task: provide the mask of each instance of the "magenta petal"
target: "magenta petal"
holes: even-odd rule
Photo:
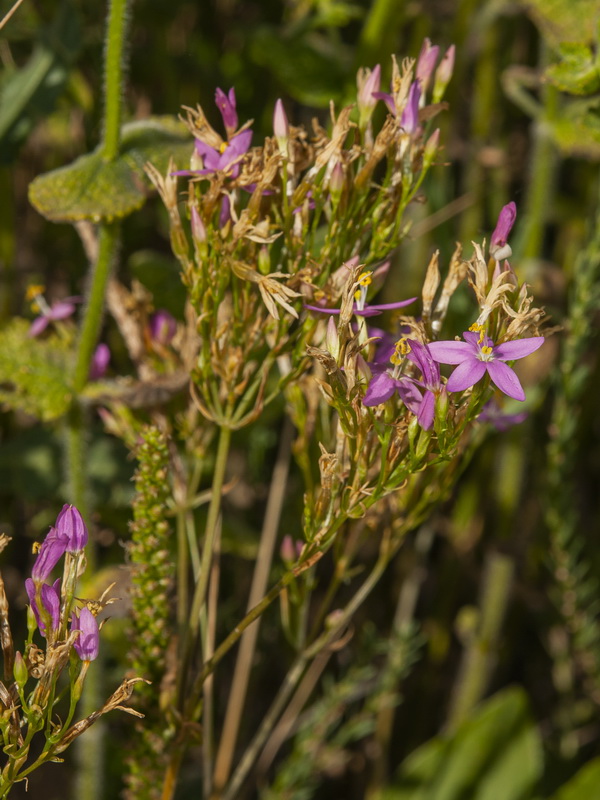
[[[49,318],[45,316],[38,316],[33,322],[29,329],[28,336],[33,338],[37,336],[45,330],[49,323]]]
[[[518,378],[514,371],[502,361],[492,361],[487,363],[488,372],[493,383],[506,395],[516,400],[525,401],[525,394]]]
[[[374,376],[370,382],[362,402],[366,406],[376,406],[386,401],[393,395],[396,390],[396,381],[386,372]]]
[[[383,100],[387,106],[389,111],[392,115],[396,116],[396,110],[394,100],[391,94],[379,91],[375,91],[377,92],[372,92],[372,96],[377,99]]]
[[[440,341],[438,342],[432,342],[428,344],[429,351],[434,361],[447,364],[461,364],[466,359],[474,357],[473,347],[469,343],[458,341]]]
[[[398,392],[404,404],[410,411],[416,415],[420,410],[422,402],[422,397],[421,393],[414,382],[408,378],[402,378],[396,382]]]
[[[253,134],[252,129],[246,129],[231,139],[226,152],[229,151],[233,152],[237,156],[246,153],[250,146]]]
[[[545,341],[544,337],[530,337],[524,339],[509,341],[499,345],[494,348],[494,357],[503,361],[519,359],[524,357],[536,351]]]
[[[418,298],[414,297],[403,301],[376,305],[370,304],[365,307],[362,311],[355,309],[354,313],[363,316],[369,316],[377,314],[387,310],[391,310],[404,307],[414,302]]]
[[[424,396],[417,415],[417,420],[420,426],[425,430],[429,430],[433,426],[435,406],[435,396],[433,392],[427,391]]]
[[[470,357],[458,365],[448,380],[447,385],[448,391],[464,391],[472,386],[482,378],[486,371],[486,364],[474,357]]]
[[[71,303],[62,301],[54,304],[51,308],[48,316],[53,320],[61,320],[67,318],[73,314],[75,310],[75,306]]]
[[[53,630],[58,629],[60,617],[60,599],[54,587],[47,584],[42,584],[41,589],[41,597],[45,610],[49,613],[51,620],[51,625]]]

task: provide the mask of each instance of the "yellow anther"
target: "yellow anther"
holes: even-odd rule
[[[41,543],[37,542],[34,542],[32,546],[32,554],[36,555],[37,554],[38,554],[41,548]]]
[[[32,284],[27,287],[26,294],[26,299],[28,302],[32,300],[38,296],[44,293],[45,287],[41,285]]]
[[[228,146],[228,142],[224,141],[219,146],[219,150],[220,154],[223,154]]]
[[[485,355],[491,355],[493,351],[493,348],[489,346],[483,346],[481,349],[481,353]]]
[[[368,271],[360,274],[357,280],[360,286],[367,287],[372,283],[372,277],[371,277],[373,273],[370,271]]]
[[[411,347],[406,338],[403,337],[397,341],[395,345],[395,350],[390,359],[391,363],[395,366],[401,364],[404,357],[411,351]]]
[[[478,323],[473,323],[469,328],[469,332],[478,332],[479,334],[478,343],[480,344],[484,341],[485,335],[485,327]]]
[[[357,290],[356,292],[355,290],[354,297],[357,301],[358,300],[361,298],[362,294],[361,290]]]

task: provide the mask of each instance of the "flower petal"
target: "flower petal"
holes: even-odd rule
[[[355,307],[353,312],[357,315],[365,317],[378,315],[384,311],[400,308],[410,304],[418,298],[414,297],[407,300],[390,303],[375,305],[377,304],[368,304],[364,309],[359,310]]]
[[[429,351],[434,361],[447,364],[460,364],[467,359],[475,358],[474,347],[466,342],[458,341],[439,341],[437,342],[432,342],[428,344]]]
[[[447,385],[448,392],[463,391],[472,386],[482,378],[486,371],[486,363],[481,361],[473,356],[471,356],[458,365],[448,380]]]
[[[544,337],[531,337],[518,340],[509,341],[499,345],[494,348],[494,357],[503,361],[519,359],[524,357],[536,351],[545,341]]]
[[[427,391],[424,396],[417,415],[417,420],[420,426],[425,430],[429,430],[433,426],[435,406],[435,396],[432,391]]]
[[[493,383],[504,393],[508,396],[516,400],[525,401],[525,394],[518,378],[514,371],[502,361],[492,361],[487,363],[487,369]]]
[[[374,376],[370,382],[366,393],[362,401],[364,405],[369,407],[378,405],[384,402],[392,396],[396,390],[396,381],[386,372]]]

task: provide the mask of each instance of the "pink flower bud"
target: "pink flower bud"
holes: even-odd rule
[[[425,37],[417,63],[415,77],[420,83],[423,94],[427,91],[437,60],[439,52],[439,46],[432,46],[431,41]]]
[[[72,615],[71,631],[79,630],[80,633],[74,644],[74,648],[82,661],[91,661],[97,658],[99,650],[99,631],[98,624],[95,617],[85,605],[81,610],[79,617],[74,611]]]
[[[446,52],[439,65],[435,74],[433,94],[433,102],[438,103],[442,98],[446,88],[453,74],[455,57],[455,46],[451,45]]]
[[[381,70],[379,63],[371,70],[362,67],[357,74],[357,83],[358,87],[357,102],[360,117],[361,121],[361,125],[366,124],[370,118],[378,98],[373,95],[380,90]]]
[[[278,99],[275,104],[273,120],[273,128],[275,137],[282,156],[288,158],[289,126],[289,122],[281,99]]]
[[[150,316],[149,326],[151,338],[159,345],[166,346],[171,342],[175,335],[177,330],[177,324],[175,319],[167,310],[161,309]]]
[[[217,88],[215,94],[215,102],[221,113],[224,125],[229,137],[237,129],[238,123],[238,118],[236,110],[236,101],[234,88],[231,88],[227,96],[220,88]]]
[[[90,367],[89,378],[90,381],[98,380],[104,376],[107,370],[111,356],[109,347],[104,343],[100,343],[97,347],[94,353]]]
[[[192,236],[196,245],[204,243],[207,239],[206,228],[199,212],[196,206],[192,204],[191,209],[191,226]]]
[[[40,583],[46,580],[50,575],[54,567],[66,551],[69,541],[65,533],[54,528],[51,528],[40,548],[35,562],[32,569],[32,577],[35,583]]]
[[[490,255],[498,261],[509,258],[513,252],[507,242],[508,237],[516,219],[517,210],[515,202],[511,202],[503,207],[499,215],[496,227],[491,237],[490,246]]]
[[[77,508],[71,505],[65,504],[58,516],[56,522],[56,530],[58,534],[66,537],[66,551],[74,553],[83,550],[88,540],[88,533],[87,528],[80,513]]]

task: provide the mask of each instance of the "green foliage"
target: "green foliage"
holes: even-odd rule
[[[381,800],[463,800],[467,797],[477,800],[494,800],[498,795],[498,787],[502,787],[502,800],[522,800],[530,795],[541,777],[543,764],[541,741],[530,713],[527,696],[522,689],[515,687],[499,693],[482,705],[458,728],[454,737],[439,736],[424,745],[406,759],[399,769],[396,785],[385,792]]]
[[[549,67],[546,71],[547,78],[558,88],[562,91],[580,95],[590,95],[600,90],[600,72],[598,58],[588,45],[573,43],[564,43],[559,48],[560,62]]]
[[[544,36],[551,47],[555,48],[565,42],[588,43],[595,38],[598,19],[598,0],[529,0],[526,4],[528,10]]]
[[[101,148],[78,159],[72,164],[40,176],[31,183],[29,191],[30,200],[37,210],[47,218],[56,222],[73,222],[82,220],[111,221],[128,215],[142,206],[149,192],[150,185],[144,170],[145,163],[152,162],[161,173],[167,172],[170,157],[177,168],[187,168],[192,151],[191,137],[174,117],[155,117],[123,126],[120,154],[114,161],[106,162],[102,156]]]
[[[13,318],[0,332],[0,401],[10,408],[23,411],[44,421],[50,421],[58,418],[65,414],[70,404],[72,395],[69,380],[73,362],[73,343],[68,334],[61,336],[53,334],[45,338],[32,338],[28,335],[30,323],[20,318]]]
[[[596,758],[581,768],[577,774],[555,794],[552,796],[551,800],[586,800],[600,796],[600,758]]]

